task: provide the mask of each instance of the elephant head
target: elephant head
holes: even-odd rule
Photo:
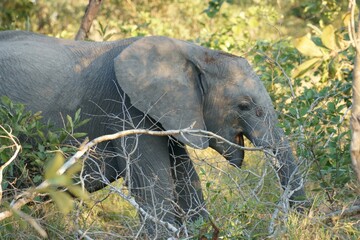
[[[146,113],[166,129],[181,129],[191,126],[195,129],[207,130],[213,132],[238,145],[244,145],[243,135],[247,137],[255,146],[260,146],[271,149],[276,155],[280,164],[279,170],[283,187],[290,185],[294,192],[293,196],[305,195],[298,176],[291,149],[282,130],[277,125],[277,117],[269,95],[262,83],[245,59],[219,51],[214,51],[183,41],[162,37],[145,37],[128,46],[115,60],[115,69],[116,77],[121,87],[131,99],[132,105]],[[221,154],[234,165],[241,166],[244,155],[242,151],[215,139],[209,139],[205,136],[185,134],[177,137],[178,140],[193,147],[202,149],[210,146]]]

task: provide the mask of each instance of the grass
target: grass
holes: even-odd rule
[[[223,158],[212,150],[200,151],[188,150],[193,157],[198,172],[202,181],[203,190],[207,203],[207,207],[213,221],[220,230],[220,239],[262,239],[266,238],[275,239],[359,239],[360,235],[360,215],[343,218],[335,218],[324,220],[326,212],[351,206],[356,201],[358,188],[354,182],[338,192],[339,199],[345,199],[342,194],[348,196],[346,202],[342,200],[330,206],[323,192],[308,192],[309,197],[314,200],[309,212],[301,214],[293,211],[286,215],[280,212],[276,218],[273,217],[281,191],[273,170],[260,153],[248,153],[243,168],[239,169],[229,166]],[[37,219],[43,228],[47,231],[50,239],[74,239],[80,230],[87,233],[93,239],[132,239],[138,232],[141,226],[135,209],[117,195],[109,193],[109,189],[104,189],[91,195],[91,200],[81,204],[77,202],[76,206],[70,214],[62,215],[52,203],[24,207],[23,211]],[[0,239],[41,239],[35,230],[26,222],[18,217],[14,216],[0,223]],[[208,222],[199,221],[191,226],[195,234],[211,238],[213,230]],[[272,223],[276,232],[269,233],[269,228]],[[116,183],[119,187],[123,186],[123,181],[121,180]],[[351,196],[350,191],[356,191]]]

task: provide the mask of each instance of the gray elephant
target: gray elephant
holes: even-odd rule
[[[147,37],[100,43],[57,39],[28,32],[14,31],[0,32],[0,95],[5,95],[14,101],[23,103],[33,111],[41,110],[44,116],[60,126],[62,125],[62,116],[73,115],[77,109],[81,108],[83,113],[93,119],[81,130],[87,132],[90,138],[126,129],[141,128],[156,130],[166,130],[188,128],[207,130],[215,133],[236,144],[243,145],[243,136],[247,137],[255,146],[262,146],[272,150],[278,159],[282,186],[294,191],[291,200],[305,195],[290,146],[283,132],[277,125],[277,117],[269,95],[261,82],[245,59],[219,51],[210,50],[191,43],[165,37]],[[98,147],[104,153],[101,162],[94,160],[87,161],[83,175],[88,191],[95,191],[103,187],[105,183],[101,179],[111,182],[120,177],[126,178],[129,189],[139,204],[150,214],[170,223],[177,224],[186,218],[193,220],[206,216],[199,178],[184,147],[186,145],[201,149],[210,146],[223,155],[231,164],[241,167],[244,152],[221,141],[198,134],[184,134],[171,137],[161,137],[145,135],[131,138],[114,140]],[[159,230],[157,224],[149,222],[145,219],[149,232],[155,234]]]

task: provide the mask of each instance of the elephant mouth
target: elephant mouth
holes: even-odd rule
[[[234,159],[233,158],[232,164],[236,165],[237,167],[241,167],[243,160],[245,156],[245,151],[243,149],[239,149],[239,156],[236,160]],[[244,147],[244,136],[242,132],[239,132],[235,137],[235,143],[240,146],[243,147]]]

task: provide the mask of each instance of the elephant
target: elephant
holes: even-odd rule
[[[202,47],[194,43],[161,36],[138,37],[108,42],[93,42],[66,40],[23,31],[2,31],[0,35],[0,96],[4,95],[17,102],[24,103],[27,108],[33,111],[41,111],[46,120],[51,120],[55,125],[62,126],[62,116],[73,115],[80,107],[83,114],[91,118],[90,122],[81,128],[90,139],[103,135],[127,129],[140,128],[157,131],[189,128],[209,131],[217,134],[233,144],[202,134],[185,133],[172,136],[152,136],[144,134],[124,139],[118,139],[99,145],[97,149],[103,153],[102,158],[86,161],[83,173],[86,189],[92,192],[105,187],[104,179],[110,183],[121,177],[125,179],[132,196],[149,215],[156,216],[164,221],[175,225],[184,220],[194,221],[202,217],[208,218],[199,178],[185,146],[201,149],[211,147],[224,156],[232,166],[241,167],[245,152],[235,145],[244,146],[244,135],[255,146],[266,148],[273,152],[277,159],[282,187],[293,192],[290,201],[306,197],[300,173],[288,139],[278,124],[277,115],[268,92],[246,59],[231,54]],[[160,234],[162,226],[142,216],[149,235]]]

